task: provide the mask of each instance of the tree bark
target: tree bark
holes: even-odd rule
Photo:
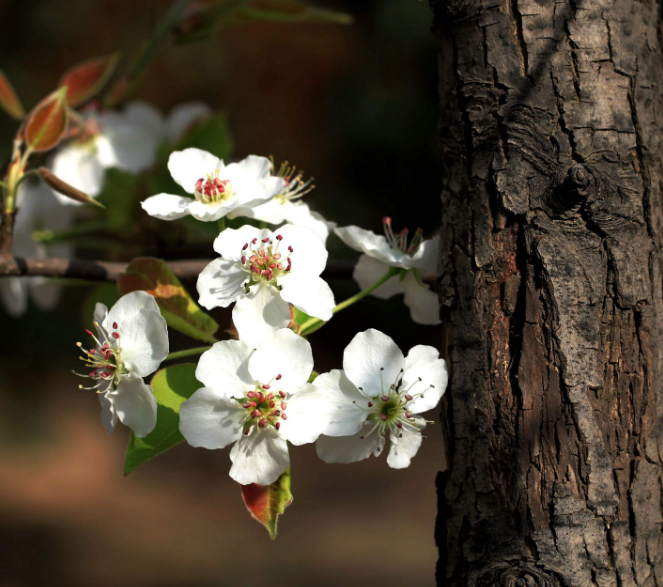
[[[634,587],[663,585],[662,489],[663,341],[663,275],[661,241],[663,218],[661,143],[663,139],[663,63],[659,33],[659,2],[648,0],[432,0],[439,51],[441,118],[439,130],[445,171],[440,277],[441,304],[451,373],[447,404],[451,468],[439,476],[440,509],[437,532],[440,555],[438,584],[451,586]]]

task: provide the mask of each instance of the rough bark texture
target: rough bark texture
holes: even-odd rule
[[[432,0],[439,51],[441,113],[440,136],[446,172],[444,193],[440,283],[452,377],[447,406],[451,457],[450,470],[439,477],[439,584],[453,586],[564,586],[633,587],[663,585],[663,519],[661,479],[663,392],[663,281],[661,241],[663,218],[661,143],[663,139],[663,77],[658,1],[621,0]]]

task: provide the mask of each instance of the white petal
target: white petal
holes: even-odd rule
[[[277,289],[270,285],[259,284],[251,287],[248,294],[239,298],[232,312],[232,318],[240,339],[256,349],[269,334],[288,326],[291,320],[291,312],[288,303],[283,300]]]
[[[216,221],[225,216],[237,206],[237,204],[230,202],[224,202],[206,203],[196,200],[189,205],[188,210],[191,215],[199,221],[210,222]]]
[[[360,431],[353,435],[333,437],[323,435],[318,440],[316,444],[316,450],[319,457],[324,461],[328,463],[339,463],[346,464],[366,459],[379,448],[383,441],[377,430],[373,430],[375,425],[367,421]]]
[[[360,430],[367,416],[367,412],[360,408],[366,408],[366,397],[359,392],[342,370],[333,370],[328,373],[319,375],[313,382],[313,386],[323,394],[327,402],[330,415],[328,427],[323,431],[326,436],[344,436],[354,434]]]
[[[145,384],[142,378],[134,373],[130,373],[120,378],[117,388],[107,394],[121,422],[132,430],[136,436],[141,438],[146,436],[156,427],[157,409],[157,402],[150,386]]]
[[[363,253],[359,258],[358,262],[354,269],[353,274],[354,279],[362,290],[367,288],[375,283],[384,276],[389,271],[390,266]],[[399,278],[399,274],[390,279],[370,294],[381,299],[388,299],[394,295],[404,292],[403,285]]]
[[[138,126],[151,135],[156,142],[160,141],[164,137],[165,127],[165,120],[160,110],[148,102],[140,100],[133,100],[124,108],[123,115],[126,121],[133,126]]]
[[[249,373],[248,368],[249,357],[254,352],[253,348],[241,341],[233,340],[216,342],[213,347],[201,355],[195,373],[196,378],[208,388],[212,389],[219,395],[225,397],[242,397],[245,392],[255,388],[255,382]]]
[[[248,436],[242,436],[234,445],[230,453],[230,457],[233,463],[229,475],[237,482],[244,485],[254,483],[265,486],[270,484],[277,480],[279,476],[285,472],[290,464],[287,443],[272,427],[267,427],[258,432],[254,429]]]
[[[410,464],[411,460],[416,454],[422,442],[422,434],[404,427],[401,432],[401,438],[397,438],[392,433],[391,438],[391,445],[387,460],[388,465],[393,468],[398,469],[407,468]],[[422,418],[416,418],[415,422],[420,429],[424,427],[426,423]]]
[[[50,311],[56,308],[60,300],[62,291],[61,287],[48,280],[44,281],[40,279],[36,280],[27,279],[31,298],[35,305],[42,311]]]
[[[284,413],[288,416],[286,420],[281,419],[279,432],[281,436],[296,446],[315,442],[328,426],[330,414],[329,402],[322,392],[318,391],[311,384],[306,384],[303,390],[287,401],[287,407]]]
[[[407,389],[409,395],[413,396],[414,400],[408,404],[407,409],[414,413],[421,413],[434,408],[440,400],[446,389],[448,381],[448,374],[445,361],[439,357],[439,352],[431,346],[417,345],[410,350],[405,360],[405,371],[403,375],[401,390]],[[419,396],[422,392],[424,396]]]
[[[116,413],[112,402],[108,397],[108,392],[98,394],[98,396],[102,410],[101,415],[103,424],[109,435],[113,432],[118,421],[118,417]]]
[[[14,318],[18,318],[26,313],[28,305],[28,284],[20,278],[4,278],[0,280],[0,298],[7,313]]]
[[[271,384],[275,391],[282,390],[288,393],[296,393],[305,385],[311,374],[313,367],[313,357],[310,343],[289,329],[285,328],[267,336],[260,344],[249,360],[249,371],[254,381],[264,384]],[[276,382],[275,378],[281,374],[281,379]]]
[[[418,268],[424,272],[433,273],[437,273],[437,266],[440,244],[440,237],[436,236],[432,238],[424,241],[420,245],[416,253],[412,256],[405,256],[403,260],[404,266],[410,268]]]
[[[326,321],[331,319],[335,305],[334,295],[329,285],[321,277],[315,276],[300,276],[296,274],[289,274],[279,279],[279,284],[282,287],[281,296],[284,300],[292,304],[309,315]]]
[[[100,193],[104,183],[105,171],[97,156],[96,152],[88,145],[70,145],[61,149],[54,155],[51,167],[54,174],[68,184],[94,198]],[[55,196],[63,205],[82,205],[73,200],[54,191]]]
[[[177,106],[170,111],[167,121],[167,136],[171,143],[176,141],[184,135],[192,127],[198,123],[203,121],[210,117],[213,113],[213,109],[203,102],[194,101],[196,102],[187,102]]]
[[[135,291],[122,296],[114,305],[108,314],[108,324],[111,325],[115,322],[119,324],[141,311],[144,310],[160,313],[159,307],[154,297],[146,292],[142,291]]]
[[[182,151],[176,151],[171,154],[168,163],[168,168],[174,180],[186,191],[193,194],[195,191],[195,186],[198,179],[206,178],[207,174],[214,173],[215,170],[224,168],[222,161],[212,154],[202,150],[194,148],[189,148]]]
[[[396,378],[405,364],[405,360],[401,351],[390,337],[374,329],[370,329],[357,334],[345,349],[343,363],[346,375],[359,390],[367,397],[374,397],[379,395],[388,394],[390,385],[395,382]]]
[[[142,310],[119,324],[117,331],[120,335],[118,340],[121,350],[121,359],[126,368],[144,377],[156,371],[169,352],[167,325],[165,320],[160,313],[146,310]]]
[[[180,406],[179,425],[180,431],[190,445],[210,449],[221,449],[236,441],[242,434],[243,426],[247,416],[245,411],[235,399],[230,399],[209,388],[200,388]]]
[[[280,199],[274,198],[261,205],[253,207],[240,207],[228,214],[228,218],[246,217],[251,218],[272,224],[280,224],[285,221],[286,209],[290,204]]]
[[[327,262],[328,254],[325,246],[316,234],[308,228],[288,224],[273,231],[274,235],[281,235],[283,239],[280,244],[280,249],[284,254],[290,245],[293,249],[290,258],[292,262],[292,267],[291,274],[300,276],[304,275],[313,276],[319,276],[325,268]]]
[[[271,172],[271,161],[265,157],[254,155],[250,155],[236,164],[244,169],[248,176],[255,179],[260,179],[269,177]]]
[[[419,283],[414,274],[414,269],[407,274],[403,284],[405,292],[404,303],[409,307],[412,320],[416,323],[430,325],[436,325],[441,324],[439,313],[439,299],[437,293],[431,290],[427,284]]]
[[[301,201],[297,201],[285,207],[287,221],[297,226],[301,226],[312,230],[319,238],[325,244],[330,231],[336,224],[326,220],[321,214],[311,211],[307,204]]]
[[[104,304],[97,302],[95,306],[94,314],[93,319],[94,317],[94,322],[98,323],[101,327],[105,327],[107,319],[108,313],[108,308]]]
[[[150,197],[141,203],[142,208],[150,215],[163,220],[175,220],[183,217],[189,214],[188,206],[194,201],[190,198],[162,193]]]
[[[158,144],[158,139],[139,127],[133,126],[128,120],[120,124],[107,124],[104,130],[95,140],[98,160],[104,168],[115,167],[133,173],[138,173],[152,166],[155,160],[156,149]]]
[[[197,282],[197,290],[199,294],[199,303],[208,310],[217,307],[227,307],[246,293],[244,285],[249,279],[248,273],[244,271],[240,265],[234,261],[220,258],[208,264],[199,275]]]
[[[338,227],[333,230],[345,244],[358,251],[363,252],[391,266],[400,267],[404,267],[403,261],[405,257],[409,257],[402,252],[391,247],[386,239],[383,235],[377,235],[371,231],[355,226],[349,226],[347,227]]]
[[[230,259],[236,261],[240,261],[243,254],[243,248],[246,244],[250,244],[253,240],[259,241],[265,238],[270,238],[272,234],[271,230],[257,228],[249,225],[245,225],[237,229],[227,229],[221,232],[215,240],[213,244],[214,250],[225,259]]]

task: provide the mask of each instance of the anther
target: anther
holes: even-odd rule
[[[290,253],[294,252],[294,250],[292,246],[290,246],[289,245],[288,250]]]
[[[412,417],[412,413],[410,411],[406,411],[405,413],[405,417],[409,419],[410,418]]]
[[[389,397],[385,395],[384,394],[381,398],[381,399],[383,402],[387,402],[389,399]]]
[[[413,397],[411,395],[407,394],[405,394],[404,397],[408,402],[411,401],[412,401]]]
[[[117,329],[118,327],[118,326],[117,322],[114,322],[112,326],[113,329]]]
[[[285,411],[287,407],[287,403],[286,402],[282,402],[281,405],[281,409]]]
[[[259,421],[258,426],[262,428],[266,427],[268,423],[268,420],[265,418],[263,418],[263,419]]]
[[[402,430],[403,426],[402,422],[397,422],[397,426],[400,430],[401,428]]]
[[[280,428],[281,423],[280,422],[276,422],[275,427],[276,430],[278,431]]]
[[[276,235],[275,239],[278,241],[280,241],[284,238],[280,235]]]
[[[279,380],[282,378],[282,374],[278,374],[275,379],[278,381]],[[282,393],[284,392],[279,392]]]
[[[371,407],[373,407],[373,402],[369,401],[368,404],[369,409]]]
[[[252,412],[251,413],[251,417],[254,418],[259,418],[262,416],[262,412],[260,410],[256,409]]]
[[[247,409],[253,407],[253,403],[246,403],[241,406],[245,409]]]
[[[281,414],[281,418],[284,420],[287,420],[287,415],[285,412]]]
[[[249,245],[248,242],[242,247],[242,251],[243,251],[247,249]]]
[[[286,397],[286,393],[283,391],[279,391],[279,395],[283,398],[285,398]]]
[[[261,242],[263,243],[267,243],[269,240],[269,238],[265,238],[264,240],[263,238]]]
[[[94,336],[92,332],[89,330],[85,329],[85,333],[89,335],[90,336]]]
[[[262,388],[266,390],[269,390],[270,389],[270,385],[266,384],[262,385]],[[268,397],[269,399],[269,396]]]
[[[112,333],[113,338],[118,339],[120,337],[119,333],[115,332]]]
[[[380,414],[381,419],[384,421],[386,421],[388,418],[386,414]]]
[[[247,393],[247,397],[251,398],[255,398],[257,394],[256,393],[255,391],[251,391]]]

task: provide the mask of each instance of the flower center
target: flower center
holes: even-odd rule
[[[79,129],[72,129],[72,134],[71,136],[75,138],[74,144],[81,147],[87,148],[95,153],[97,148],[96,141],[97,137],[101,134],[104,128],[104,124],[95,118],[88,118]]]
[[[230,199],[232,195],[232,185],[230,180],[223,180],[218,177],[220,170],[216,169],[214,173],[208,174],[206,178],[202,178],[198,179],[195,185],[194,194],[198,200],[206,204],[219,202]]]
[[[282,191],[273,198],[280,204],[284,204],[289,201],[297,199],[307,194],[316,187],[312,184],[314,180],[313,176],[304,182],[304,175],[302,171],[297,172],[296,166],[291,166],[287,161],[282,163],[277,173],[275,175],[275,164],[273,158],[271,158],[272,164],[272,175],[284,179],[286,184]]]
[[[371,398],[366,407],[360,406],[356,401],[352,402],[363,410],[368,412],[367,421],[374,424],[369,432],[360,437],[362,440],[376,432],[385,439],[387,432],[398,438],[402,438],[402,431],[407,430],[418,434],[422,433],[410,409],[411,403],[416,399],[423,396],[427,390],[435,386],[431,385],[424,391],[413,395],[409,393],[415,385],[423,381],[419,378],[406,388],[403,387],[403,369],[401,369],[393,383],[386,388],[383,381],[384,368],[380,368],[381,393]],[[381,451],[384,444],[384,439],[376,450]]]
[[[280,420],[286,420],[287,416],[286,412],[287,404],[285,400],[287,395],[284,391],[270,391],[270,384],[258,384],[254,391],[250,391],[246,393],[244,398],[238,401],[246,411],[246,417],[243,429],[243,434],[247,436],[254,427],[258,432],[268,426],[272,426],[278,431],[281,425]],[[280,380],[282,376],[279,374],[275,379],[276,381]]]
[[[74,373],[79,376],[96,380],[96,384],[90,387],[79,385],[79,389],[99,389],[98,393],[105,391],[108,386],[116,387],[122,374],[127,373],[120,358],[120,348],[118,342],[120,336],[117,323],[112,324],[111,341],[104,330],[95,321],[95,325],[102,334],[103,342],[98,339],[90,330],[84,331],[94,339],[96,346],[88,350],[83,348],[82,343],[78,342],[77,345],[85,355],[79,358],[85,362],[85,367],[92,370],[86,374]]]
[[[243,246],[241,256],[242,269],[250,273],[251,280],[249,285],[259,282],[270,283],[276,287],[279,278],[290,272],[292,265],[290,257],[294,250],[292,246],[288,246],[286,255],[280,252],[281,242],[283,238],[281,235],[275,235],[276,245],[269,237],[260,241],[256,238]]]
[[[423,230],[420,228],[417,229],[413,237],[409,243],[408,242],[409,229],[404,228],[396,235],[392,229],[392,218],[384,216],[383,219],[383,225],[385,236],[391,248],[398,250],[411,256],[416,253],[423,239]]]

